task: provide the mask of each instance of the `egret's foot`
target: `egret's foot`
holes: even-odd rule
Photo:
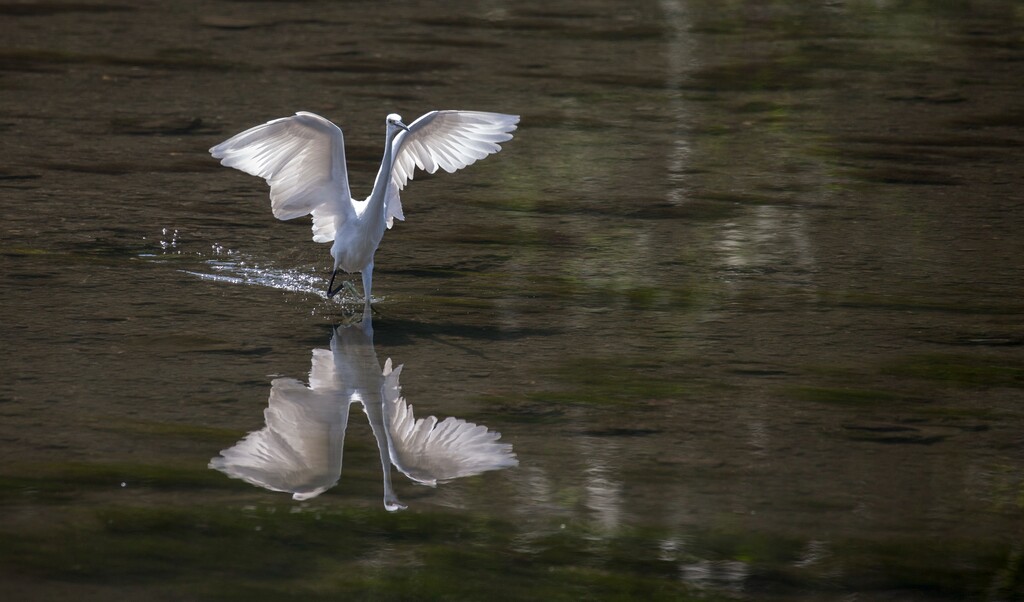
[[[352,281],[348,280],[344,280],[337,288],[331,289],[329,285],[328,295],[328,299],[332,298],[339,293],[344,292],[357,299],[363,298],[363,296]],[[333,278],[332,283],[333,285]]]
[[[356,287],[352,281],[347,280],[342,284],[342,289],[349,293],[354,297],[361,298],[362,296],[360,292]]]

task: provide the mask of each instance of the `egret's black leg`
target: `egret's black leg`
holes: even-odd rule
[[[328,286],[327,294],[327,298],[330,299],[342,290],[345,286],[346,280],[336,288],[332,289],[335,278],[338,272],[338,268],[335,268]]]

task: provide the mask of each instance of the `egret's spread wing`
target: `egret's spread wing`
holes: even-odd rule
[[[501,433],[489,431],[487,427],[451,417],[439,421],[433,416],[416,420],[412,408],[400,394],[399,377],[403,366],[393,369],[390,358],[385,361],[383,394],[390,438],[392,463],[402,472],[417,482],[433,486],[437,483],[494,470],[516,466],[518,462],[510,444],[497,442]]]
[[[274,216],[285,221],[308,214],[313,215],[313,239],[318,242],[328,242],[334,239],[338,218],[346,219],[353,214],[345,157],[343,133],[335,124],[313,113],[299,112],[293,116],[274,120],[247,130],[211,148],[210,153],[224,165],[264,178],[271,187],[270,194]]]
[[[404,219],[398,192],[412,179],[416,167],[432,174],[440,168],[450,173],[462,168],[501,150],[499,143],[510,140],[520,116],[495,113],[469,111],[445,110],[426,113],[411,124],[408,131],[400,133],[394,141],[395,157],[392,169],[392,184],[389,188],[386,204],[388,227],[392,226],[394,218]]]

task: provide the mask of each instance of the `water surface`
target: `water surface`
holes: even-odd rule
[[[1024,14],[1012,1],[947,5],[852,2],[663,2],[474,3],[439,10],[431,4],[354,2],[80,3],[0,4],[1,314],[0,449],[0,579],[16,599],[490,598],[543,599],[1013,600],[1024,596],[1024,199],[1022,82]],[[520,113],[520,128],[502,152],[458,174],[418,177],[402,195],[407,218],[386,235],[376,261],[372,355],[403,365],[402,392],[418,413],[483,425],[511,445],[519,464],[427,487],[391,470],[394,493],[407,510],[386,512],[376,424],[349,414],[339,478],[321,494],[301,501],[210,469],[211,459],[267,426],[264,414],[279,378],[311,386],[311,359],[360,318],[360,307],[323,299],[329,267],[328,247],[311,242],[308,221],[274,221],[261,180],[218,166],[205,149],[244,128],[300,110],[316,111],[344,127],[354,195],[369,194],[389,111],[411,118],[436,107]]]

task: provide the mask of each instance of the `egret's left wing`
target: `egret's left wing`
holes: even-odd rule
[[[392,227],[394,218],[404,220],[399,193],[413,177],[416,167],[433,174],[440,168],[451,173],[501,150],[499,143],[510,140],[520,116],[496,113],[452,110],[427,112],[411,124],[408,130],[399,134],[393,143],[395,155],[391,173],[392,179],[385,202],[388,228]]]

